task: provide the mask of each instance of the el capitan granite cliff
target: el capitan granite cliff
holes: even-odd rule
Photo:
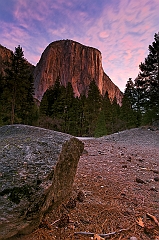
[[[60,76],[60,81],[62,85],[66,86],[68,82],[71,82],[74,92],[75,96],[87,95],[89,87],[90,82],[94,79],[102,95],[104,95],[107,91],[111,100],[113,100],[115,96],[118,103],[121,104],[123,94],[120,90],[111,80],[104,72],[102,66],[102,59],[101,52],[94,48],[86,46],[72,40],[60,40],[50,43],[44,51],[42,55],[40,60],[35,68],[34,73],[34,78],[35,98],[41,101],[43,95],[46,90],[55,83],[56,79]]]
[[[67,83],[70,82],[73,88],[75,96],[87,95],[89,87],[90,82],[94,79],[102,95],[104,95],[107,91],[111,100],[113,100],[115,96],[118,103],[121,104],[123,95],[119,88],[114,84],[104,71],[102,65],[102,58],[101,53],[99,50],[92,47],[86,46],[72,40],[59,40],[49,44],[42,54],[40,60],[35,67],[27,61],[26,62],[30,67],[32,73],[33,71],[34,79],[34,85],[35,95],[34,95],[37,100],[41,101],[43,95],[46,90],[55,83],[56,79],[60,77],[61,84],[66,87]],[[4,74],[5,63],[11,58],[12,51],[1,45],[0,46],[0,73]]]

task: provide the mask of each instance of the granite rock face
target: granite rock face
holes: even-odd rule
[[[61,40],[52,43],[45,49],[42,55],[40,60],[35,68],[34,74],[34,78],[35,98],[41,101],[43,95],[46,90],[55,83],[57,77],[59,77],[62,85],[66,86],[69,81],[72,84],[75,96],[87,95],[90,82],[94,79],[102,95],[107,91],[111,100],[113,100],[116,96],[118,103],[122,103],[121,102],[123,94],[119,89],[104,72],[102,66],[102,59],[101,52],[94,48],[85,46],[81,44],[71,40]]]
[[[71,192],[79,158],[83,151],[83,143],[77,139],[67,134],[57,132],[40,128],[23,125],[12,125],[10,126],[4,126],[0,128],[0,239],[6,239],[18,234],[27,234],[34,230],[39,224],[44,214],[51,208],[56,208],[64,199],[68,197]]]
[[[0,73],[4,74],[4,69],[5,67],[4,62],[7,62],[11,56],[12,52],[12,51],[6,48],[1,45],[0,46]]]

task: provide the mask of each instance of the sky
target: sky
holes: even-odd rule
[[[121,91],[124,91],[126,83],[129,78],[135,79],[139,72],[139,64],[144,61],[148,54],[148,47],[154,40],[154,34],[159,32],[159,0],[0,0],[0,44],[14,51],[19,44],[23,49],[25,58],[31,63],[36,65],[40,58],[42,53],[49,44],[54,41],[64,39],[71,39],[85,45],[97,48],[102,54],[102,64],[105,72],[115,84],[119,87]]]

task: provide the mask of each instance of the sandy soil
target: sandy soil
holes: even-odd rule
[[[31,234],[27,236],[23,236],[17,239],[31,240],[32,239],[55,239],[59,240],[66,239],[70,240],[93,239],[93,235],[89,235],[75,234],[79,232],[102,234],[108,234],[104,239],[124,240],[128,239],[135,240],[159,240],[159,147],[159,130],[149,130],[145,128],[126,130],[126,131],[96,139],[82,139],[85,145],[85,149],[80,159],[74,184],[74,190],[70,201],[63,204],[56,212],[52,211],[45,217],[41,227]],[[84,199],[80,199],[75,201],[80,191],[84,194]]]

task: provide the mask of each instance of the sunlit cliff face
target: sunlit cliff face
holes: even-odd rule
[[[115,96],[120,105],[122,98],[122,94],[118,87],[116,86],[104,72],[102,66],[102,59],[100,51],[94,48],[85,46],[79,43],[75,42],[71,40],[62,40],[51,43],[45,50],[42,55],[40,60],[35,69],[34,74],[34,78],[35,98],[41,101],[43,95],[46,90],[55,83],[57,77],[59,77],[62,85],[66,86],[68,82],[71,82],[74,92],[75,96],[79,96],[83,94],[87,95],[89,87],[90,82],[94,79],[102,95],[104,95],[106,91],[108,91],[109,97],[113,100]]]

